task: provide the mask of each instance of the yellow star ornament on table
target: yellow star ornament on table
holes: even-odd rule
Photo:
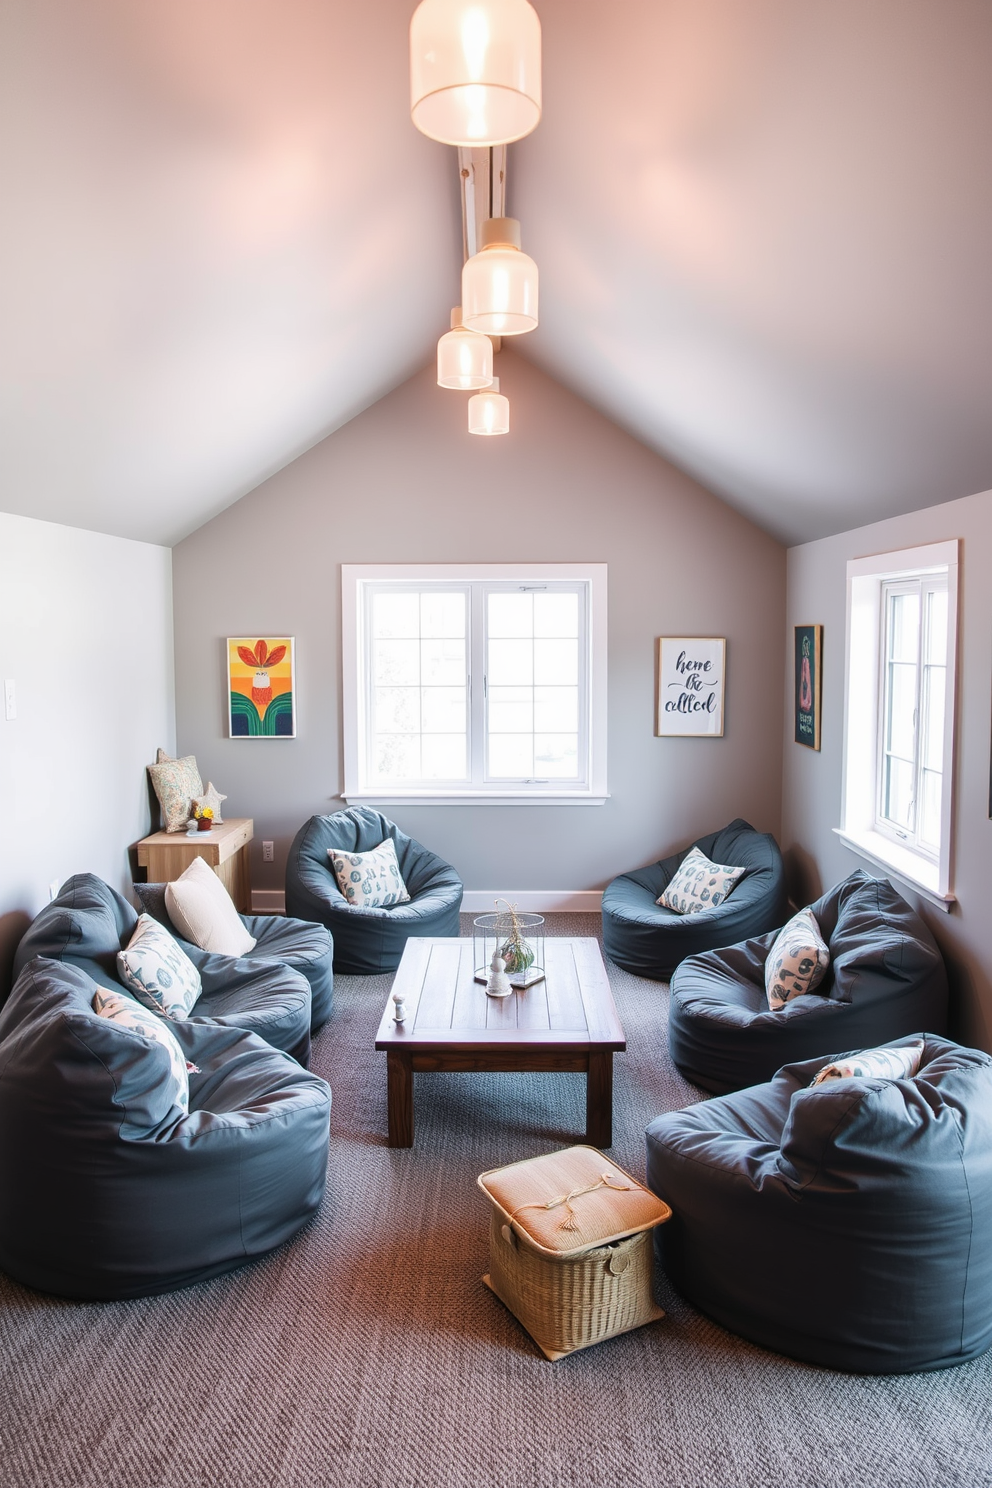
[[[222,824],[221,803],[227,799],[226,795],[218,793],[211,782],[208,782],[206,790],[203,795],[194,799],[194,804],[201,812],[208,807],[212,812],[214,824]]]

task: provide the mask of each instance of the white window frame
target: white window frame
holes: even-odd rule
[[[843,778],[841,825],[834,829],[846,845],[907,884],[946,912],[956,900],[951,888],[955,779],[956,673],[959,541],[953,540],[851,560],[847,566],[847,626]],[[938,854],[889,830],[880,818],[881,758],[881,726],[884,704],[883,654],[885,586],[931,575],[946,576],[948,598],[940,839]]]
[[[344,736],[344,800],[352,804],[602,805],[608,798],[606,767],[607,725],[607,564],[550,563],[546,564],[342,564],[342,712]],[[587,697],[585,780],[581,785],[554,781],[471,783],[410,788],[372,785],[365,777],[368,717],[366,613],[369,591],[388,583],[405,584],[441,584],[457,588],[475,584],[508,584],[538,587],[554,583],[582,584],[586,589],[586,651],[579,692]]]

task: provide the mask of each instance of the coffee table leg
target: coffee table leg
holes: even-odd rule
[[[411,1054],[404,1050],[388,1050],[387,1056],[388,1146],[395,1148],[412,1147],[414,1137],[413,1075]]]
[[[586,1141],[597,1148],[610,1148],[612,1143],[613,1055],[610,1051],[601,1053],[590,1053],[588,1057],[587,1090],[586,1102],[587,1110]]]

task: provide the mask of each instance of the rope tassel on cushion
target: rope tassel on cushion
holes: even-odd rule
[[[579,1228],[572,1205],[572,1200],[606,1187],[614,1191],[631,1192],[631,1185],[613,1181],[613,1175],[605,1172],[597,1182],[584,1187],[574,1189],[570,1192],[544,1202],[534,1202],[522,1205],[513,1211],[512,1218],[527,1209],[536,1208],[548,1211],[564,1205],[568,1212],[557,1229],[572,1232]]]

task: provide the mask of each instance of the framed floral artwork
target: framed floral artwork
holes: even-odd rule
[[[283,636],[227,638],[227,649],[229,734],[231,738],[295,738],[297,725],[295,678],[295,638]]]
[[[795,661],[795,742],[817,750],[821,748],[821,670],[823,625],[803,625],[795,627],[794,657]]]

